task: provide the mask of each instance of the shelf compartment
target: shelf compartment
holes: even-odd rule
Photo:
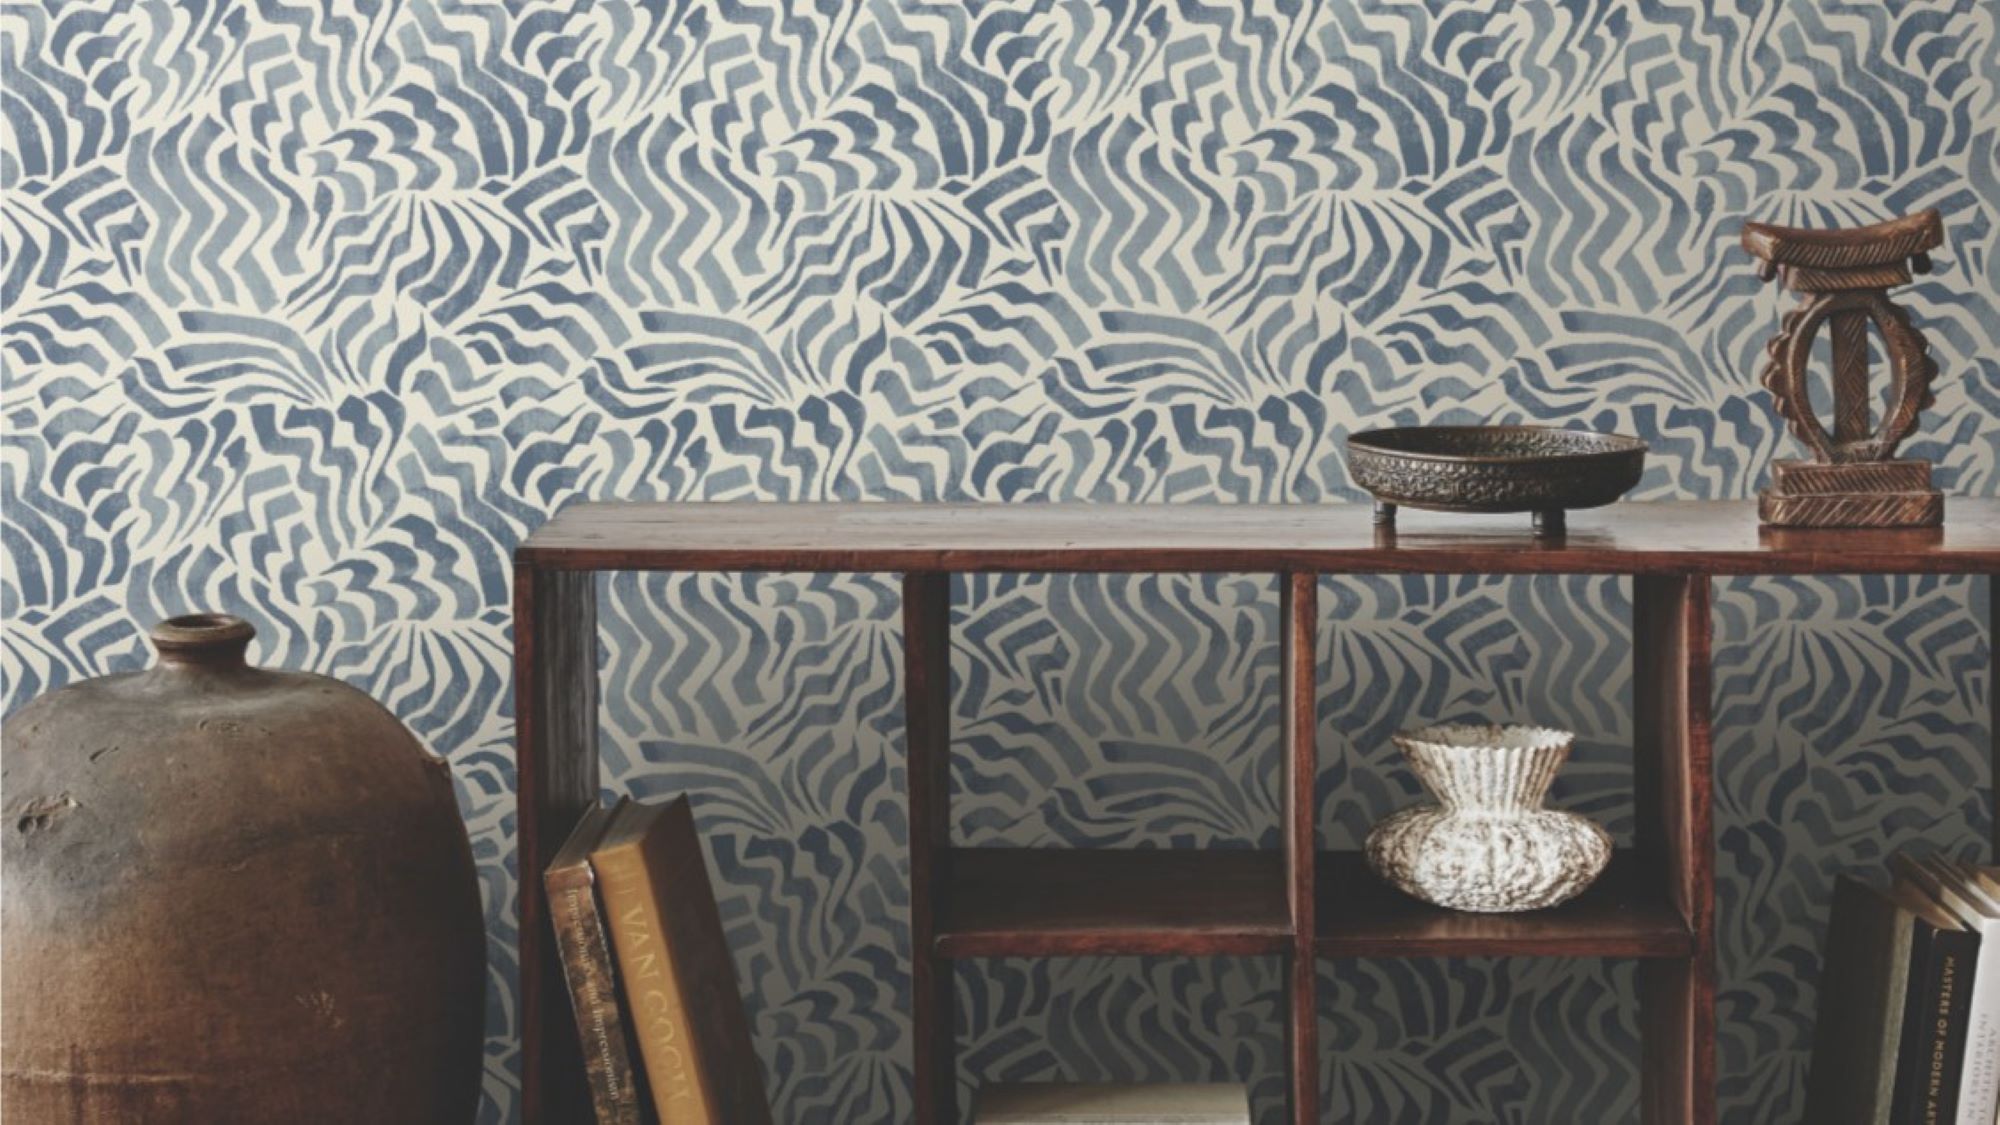
[[[938,905],[933,951],[945,957],[1116,955],[1255,955],[1286,953],[1292,944],[1282,855],[1261,850],[953,848]]]
[[[1317,952],[1322,956],[1386,957],[1538,956],[1579,957],[1686,958],[1694,949],[1693,934],[1670,900],[1665,873],[1632,851],[1616,851],[1603,874],[1575,899],[1550,909],[1512,914],[1479,914],[1448,910],[1413,899],[1374,875],[1359,852],[1321,852],[1318,859]]]

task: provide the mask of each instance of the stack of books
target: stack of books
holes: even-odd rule
[[[1992,870],[1945,858],[1898,855],[1891,859],[1892,882],[1883,889],[1843,876],[1837,884],[1827,939],[1809,1074],[1805,1120],[1822,1125],[1995,1125],[2000,1122],[2000,880]]]
[[[600,1125],[770,1125],[770,1112],[732,964],[688,800],[684,797],[662,806],[622,800],[614,809],[593,808],[587,812],[543,875],[563,968],[579,1029],[596,1118]]]
[[[1250,1125],[1247,1088],[1239,1084],[1176,1083],[1122,1085],[1108,1084],[1033,1083],[992,1085],[981,1090],[974,1125]]]

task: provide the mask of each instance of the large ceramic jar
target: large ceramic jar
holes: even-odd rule
[[[452,1123],[474,1118],[481,1076],[484,954],[475,868],[444,760],[427,753],[395,718],[364,695],[322,676],[262,670],[244,662],[253,629],[235,617],[202,615],[169,619],[151,634],[160,659],[147,671],[78,683],[32,701],[6,720],[0,750],[0,792],[4,792],[0,1026],[0,1113],[18,1122],[359,1123]]]
[[[1612,842],[1605,830],[1582,816],[1541,807],[1543,799],[1570,751],[1574,737],[1567,732],[1526,725],[1496,726],[1445,724],[1394,736],[1397,745],[1437,802],[1408,808],[1377,823],[1365,843],[1368,862],[1384,878],[1413,896],[1443,907],[1472,912],[1516,912],[1558,905],[1582,891],[1601,873],[1611,856]]]

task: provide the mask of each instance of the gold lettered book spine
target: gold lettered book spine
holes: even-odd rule
[[[630,1033],[622,1013],[603,919],[595,893],[593,873],[587,861],[580,857],[572,864],[550,868],[544,877],[565,978],[576,1017],[597,1125],[642,1125],[640,1092],[630,1053]]]
[[[724,1125],[695,1058],[695,1035],[667,944],[668,930],[660,898],[654,893],[640,839],[626,839],[598,849],[591,857],[609,921],[617,963],[659,1125]]]
[[[548,920],[556,932],[556,953],[562,957],[562,979],[570,991],[570,1009],[576,1010],[576,1030],[584,1059],[584,1077],[590,1081],[590,1101],[599,1125],[642,1125],[638,1073],[632,1064],[632,1033],[630,1023],[618,1005],[618,981],[604,927],[604,909],[596,894],[596,879],[590,870],[590,850],[597,845],[612,820],[611,810],[594,807],[586,812],[542,875],[542,887],[548,891]]]

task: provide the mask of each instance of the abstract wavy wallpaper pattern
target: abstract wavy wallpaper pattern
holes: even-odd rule
[[[1993,495],[2000,406],[2000,19],[1989,0],[1883,4],[1806,0],[993,0],[103,0],[0,3],[0,304],[5,702],[144,661],[143,624],[198,607],[252,618],[265,662],[323,670],[375,694],[451,760],[482,863],[492,950],[487,1119],[517,1115],[508,552],[573,498],[1354,502],[1338,439],[1380,423],[1532,420],[1635,432],[1654,445],[1640,497],[1745,497],[1788,446],[1753,379],[1783,301],[1733,246],[1744,218],[1845,224],[1938,206],[1950,236],[1937,271],[1906,291],[1945,374],[1914,455],[1937,459],[1946,492]],[[603,589],[607,777],[621,792],[695,790],[781,1120],[892,1121],[909,1110],[896,589],[890,576],[614,576]],[[1969,851],[1989,824],[1983,583],[1887,580],[1727,582],[1719,593],[1717,674],[1723,1106],[1731,1123],[1795,1119],[1830,874],[1917,839]],[[1276,586],[1266,578],[976,578],[958,586],[959,833],[968,843],[1242,846],[1276,839]],[[1528,717],[1582,732],[1556,798],[1629,834],[1629,586],[1613,580],[1379,577],[1324,583],[1321,824],[1330,845],[1355,846],[1370,821],[1417,796],[1387,734],[1443,718]],[[1617,1121],[1636,1113],[1631,966],[1527,961],[1333,963],[1322,972],[1324,1084],[1337,1119],[1392,1123]],[[967,1078],[1240,1078],[1276,1104],[1278,968],[1263,961],[987,963],[961,969]]]

